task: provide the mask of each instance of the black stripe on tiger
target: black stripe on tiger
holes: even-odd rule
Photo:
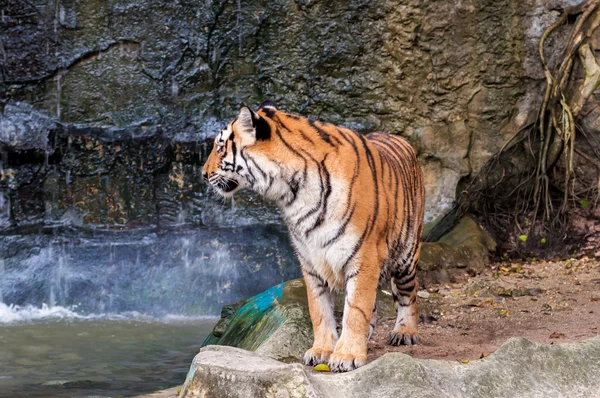
[[[307,237],[317,228],[322,225],[325,220],[327,213],[328,205],[328,201],[331,194],[332,187],[331,184],[330,175],[325,165],[325,162],[327,158],[326,154],[324,158],[321,162],[321,165],[319,169],[319,173],[323,172],[323,177],[321,177],[321,180],[325,179],[325,189],[319,202],[322,206],[321,211],[318,216],[313,225],[306,230],[304,235]]]

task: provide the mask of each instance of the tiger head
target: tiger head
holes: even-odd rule
[[[241,108],[239,115],[216,135],[212,150],[202,170],[203,177],[223,197],[231,197],[238,191],[244,188],[253,188],[256,182],[256,178],[251,169],[250,158],[244,154],[250,149],[260,150],[263,145],[271,139],[271,127],[265,118],[260,115],[270,114],[278,109],[271,101],[265,101],[259,108],[256,113],[248,107]]]

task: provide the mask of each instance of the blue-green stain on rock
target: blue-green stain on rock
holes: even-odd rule
[[[272,287],[268,289],[262,293],[250,299],[247,303],[242,309],[253,304],[259,312],[262,313],[268,310],[272,305],[277,303],[277,300],[281,298],[283,293],[283,289],[286,283],[283,283]]]
[[[280,308],[279,301],[283,295],[284,288],[286,284],[283,283],[272,287],[261,293],[247,300],[235,313],[231,318],[226,331],[220,338],[215,337],[212,333],[205,341],[202,346],[214,344],[233,346],[250,350],[254,350],[260,346],[283,322],[285,318]]]

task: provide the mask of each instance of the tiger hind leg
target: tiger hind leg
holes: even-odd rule
[[[375,304],[371,315],[369,332],[368,336],[367,341],[370,341],[371,338],[373,333],[376,326],[377,320],[377,305]]]
[[[394,346],[403,345],[415,345],[419,343],[418,330],[418,313],[416,299],[417,288],[416,271],[416,260],[407,268],[406,272],[401,272],[397,271],[391,280],[391,288],[394,301],[397,312],[397,316],[394,328],[387,343]]]

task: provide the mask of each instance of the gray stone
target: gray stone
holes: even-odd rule
[[[285,364],[248,351],[230,347],[212,346],[203,348],[193,361],[181,394],[183,398],[196,397],[341,397],[452,397],[511,398],[515,397],[546,398],[572,397],[591,398],[600,395],[600,338],[594,338],[582,343],[547,345],[535,343],[522,338],[512,338],[489,357],[464,364],[456,362],[416,359],[401,353],[390,353],[355,371],[343,374],[323,374],[298,364]]]
[[[496,244],[493,238],[479,224],[475,218],[470,215],[465,215],[455,227],[437,242],[426,242],[422,245],[418,276],[421,287],[427,287],[432,284],[446,282],[456,276],[464,273],[466,267],[476,270],[481,270],[489,261],[489,254],[496,250]]]
[[[56,123],[49,117],[39,112],[31,105],[25,102],[11,102],[4,107],[4,111],[0,115],[0,147],[4,146],[12,149],[25,150],[37,149],[42,150],[49,150],[48,143],[48,135],[50,131],[56,127]]]

